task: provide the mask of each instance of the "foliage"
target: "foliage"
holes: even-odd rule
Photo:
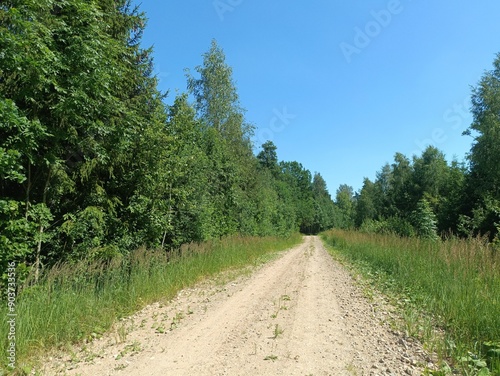
[[[19,268],[20,286],[29,273],[36,280],[50,267],[61,262],[77,263],[81,259],[106,261],[118,255],[124,256],[142,246],[174,253],[182,244],[240,234],[261,236],[276,235],[288,236],[298,230],[316,232],[332,226],[332,204],[321,175],[314,176],[297,162],[278,162],[276,147],[270,142],[265,143],[263,152],[254,156],[251,143],[252,127],[246,122],[232,74],[223,50],[216,41],[212,42],[194,76],[187,73],[188,93],[180,93],[169,107],[163,102],[166,94],[159,92],[153,70],[152,50],[140,45],[147,18],[130,0],[88,2],[84,0],[50,1],[6,0],[0,8],[0,233],[0,266],[4,272],[8,262],[14,261]]]
[[[475,192],[479,197],[486,193],[490,193],[495,198],[500,198],[500,171],[498,168],[500,161],[500,54],[498,54],[493,64],[493,69],[485,73],[477,86],[473,89],[472,100],[472,108],[473,122],[466,133],[473,136],[474,140],[469,157],[471,164],[471,173],[475,182]]]
[[[362,189],[354,195],[350,219],[355,226],[365,232],[386,233],[394,233],[403,236],[419,236],[437,239],[438,234],[462,233],[466,227],[463,222],[469,223],[463,215],[465,208],[467,170],[464,165],[454,161],[448,163],[442,153],[434,147],[430,146],[423,151],[422,156],[414,156],[411,161],[400,153],[395,154],[393,165],[386,164],[378,173],[375,181],[365,178]]]
[[[415,229],[416,234],[421,237],[424,238],[435,240],[438,238],[436,230],[437,229],[436,222],[436,218],[427,200],[423,199],[417,203],[417,207],[412,214],[412,222]]]

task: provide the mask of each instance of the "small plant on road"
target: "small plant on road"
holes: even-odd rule
[[[276,324],[273,332],[273,339],[277,339],[279,335],[283,334],[284,330],[285,329],[280,328],[278,324]]]
[[[276,319],[280,310],[288,310],[288,307],[284,305],[282,305],[282,301],[290,301],[291,299],[289,295],[284,294],[283,296],[282,294],[278,300],[278,307],[275,313],[271,315],[271,318]]]
[[[165,333],[165,329],[164,325],[161,324],[157,327],[156,328],[155,332],[161,334]]]
[[[117,355],[115,357],[116,361],[124,357],[129,354],[133,355],[138,353],[143,350],[139,341],[134,341],[133,343],[126,345],[124,349]]]
[[[269,355],[265,357],[264,360],[270,360],[274,361],[278,359],[279,358],[275,355]]]

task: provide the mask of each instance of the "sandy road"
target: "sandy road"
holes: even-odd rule
[[[203,285],[183,292],[167,306],[153,305],[136,314],[126,322],[128,333],[126,340],[119,340],[116,333],[93,343],[90,347],[80,351],[78,361],[61,358],[48,362],[51,368],[44,370],[48,374],[88,375],[188,375],[192,376],[219,375],[420,375],[419,365],[425,362],[426,356],[416,343],[400,336],[381,323],[385,313],[364,298],[346,271],[330,257],[318,237],[305,237],[304,242],[258,270],[249,277],[241,277],[224,285]]]

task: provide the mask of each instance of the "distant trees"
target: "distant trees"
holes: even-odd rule
[[[490,240],[499,243],[500,217],[500,53],[494,61],[494,68],[484,75],[472,92],[472,106],[473,122],[465,134],[472,136],[474,140],[470,152],[467,156],[468,165],[454,161],[448,163],[441,151],[431,146],[427,147],[420,156],[413,156],[412,161],[400,153],[396,153],[392,165],[387,164],[377,173],[375,182],[365,178],[362,188],[355,196],[352,204],[354,208],[349,215],[346,187],[341,185],[337,194],[336,206],[341,215],[335,226],[342,227],[351,220],[356,227],[366,231],[385,232],[393,232],[406,236],[416,235],[433,239],[439,234],[455,234],[461,236],[489,235]]]
[[[31,272],[36,279],[45,266],[58,262],[82,259],[106,260],[140,246],[170,250],[188,242],[205,240],[232,234],[271,235],[286,235],[298,230],[315,232],[332,226],[333,205],[321,174],[312,175],[297,162],[279,162],[275,144],[266,142],[257,156],[253,155],[251,142],[252,128],[246,121],[223,50],[213,41],[195,75],[187,74],[188,92],[177,96],[171,106],[166,106],[154,75],[151,50],[139,46],[147,18],[129,0],[99,1],[68,0],[64,2],[5,0],[0,8],[0,231],[0,269],[5,270],[8,262],[15,261],[21,279]]]
[[[353,188],[347,185],[341,184],[336,193],[335,204],[335,227],[346,229],[351,228],[354,226],[355,219],[354,206],[354,193]]]
[[[394,232],[404,236],[412,236],[416,235],[433,238],[439,233],[457,232],[457,224],[466,173],[465,169],[455,161],[449,164],[442,153],[434,147],[430,146],[423,151],[422,156],[413,156],[412,161],[400,153],[395,154],[394,161],[391,165],[387,164],[377,173],[375,182],[365,178],[362,188],[354,197],[352,204],[351,218],[356,227],[367,231],[386,232]],[[336,203],[339,208],[345,206],[342,199],[337,199]]]

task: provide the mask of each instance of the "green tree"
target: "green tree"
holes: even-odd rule
[[[354,225],[355,209],[354,192],[352,187],[345,184],[341,184],[337,190],[336,195],[335,202],[337,211],[335,227],[342,228],[352,228]]]
[[[219,236],[239,232],[239,220],[248,209],[248,202],[247,187],[251,184],[250,179],[255,167],[250,140],[252,128],[244,120],[244,112],[240,105],[236,89],[232,77],[232,69],[225,63],[225,53],[213,40],[209,51],[203,55],[203,64],[195,69],[201,77],[195,78],[187,71],[188,89],[195,99],[195,106],[198,117],[205,127],[204,138],[205,153],[212,164],[210,168],[212,173],[208,182],[208,187],[213,205],[211,217],[214,221],[216,227],[212,226],[211,236]]]
[[[150,50],[140,49],[140,36],[145,24],[145,17],[126,0],[114,2],[74,0],[68,2],[9,0],[2,3],[0,22],[0,39],[2,43],[2,58],[0,66],[0,99],[14,104],[19,118],[25,120],[35,132],[28,139],[37,150],[21,149],[17,160],[24,172],[25,180],[10,180],[2,186],[2,201],[24,202],[25,219],[36,231],[30,231],[30,238],[35,240],[24,260],[34,265],[36,276],[42,261],[53,262],[63,258],[89,256],[108,244],[116,243],[123,235],[132,233],[127,226],[130,214],[127,208],[143,172],[134,170],[134,153],[142,134],[149,125],[162,119],[162,95],[157,92],[155,78],[151,76]],[[9,130],[2,128],[0,139],[21,137],[22,131],[11,126]]]
[[[458,226],[460,215],[466,211],[465,208],[468,201],[466,194],[467,167],[463,163],[453,160],[448,168],[447,178],[443,184],[438,206],[435,211],[437,219],[439,233],[458,233]]]
[[[478,84],[473,90],[472,97],[472,108],[473,122],[465,133],[472,136],[474,140],[471,150],[468,156],[470,164],[470,177],[468,187],[474,207],[475,213],[481,213],[482,220],[475,220],[475,231],[484,234],[489,233],[492,238],[496,235],[497,231],[495,224],[500,218],[496,208],[500,207],[500,171],[498,167],[500,163],[500,53],[493,62],[493,69],[485,73]]]
[[[414,192],[412,177],[413,171],[411,163],[407,157],[400,153],[395,153],[394,162],[391,166],[392,171],[391,178],[391,185],[388,193],[389,201],[391,204],[392,213],[390,213],[390,216],[408,218],[411,213],[414,209],[417,201]]]
[[[333,227],[335,219],[335,205],[328,191],[326,182],[320,173],[315,173],[313,177],[312,186],[312,191],[316,209],[315,214],[315,232],[324,231]]]
[[[290,204],[295,208],[297,225],[302,233],[314,233],[315,229],[315,204],[312,191],[311,181],[312,179],[311,172],[303,167],[299,162],[293,161],[291,162],[280,162],[280,165],[282,173],[281,178],[288,188],[292,193],[293,203]]]
[[[449,168],[447,162],[443,153],[433,146],[430,146],[425,149],[420,157],[413,156],[413,182],[414,196],[420,198],[425,194],[430,204],[434,206],[438,206],[446,182],[448,178]]]
[[[436,217],[430,206],[430,205],[426,199],[421,199],[418,203],[416,208],[411,217],[413,225],[417,235],[421,237],[436,240],[438,239],[437,232],[437,225]]]
[[[390,164],[386,163],[381,170],[376,173],[376,179],[374,183],[375,187],[375,205],[377,209],[378,217],[388,217],[394,215],[396,211],[396,209],[390,199],[390,192],[392,188],[393,176],[392,170]]]
[[[361,227],[364,222],[369,220],[373,220],[377,219],[378,215],[376,203],[377,199],[377,192],[375,184],[369,179],[365,177],[362,188],[357,199],[355,218],[355,224],[357,228]]]
[[[448,197],[455,190],[452,184],[457,184],[461,183],[454,178],[460,177],[455,174],[458,170],[452,171],[447,162],[443,153],[431,145],[425,149],[420,157],[413,156],[413,200],[418,200],[425,198],[435,214],[447,211],[450,216],[451,214],[448,201]],[[446,216],[438,215],[439,220],[437,225],[440,231],[449,231],[449,221]],[[448,205],[447,209],[444,208]]]
[[[271,172],[275,178],[279,172],[278,159],[276,152],[277,148],[272,141],[266,141],[262,146],[262,150],[257,156],[257,158],[261,167],[265,168]]]

